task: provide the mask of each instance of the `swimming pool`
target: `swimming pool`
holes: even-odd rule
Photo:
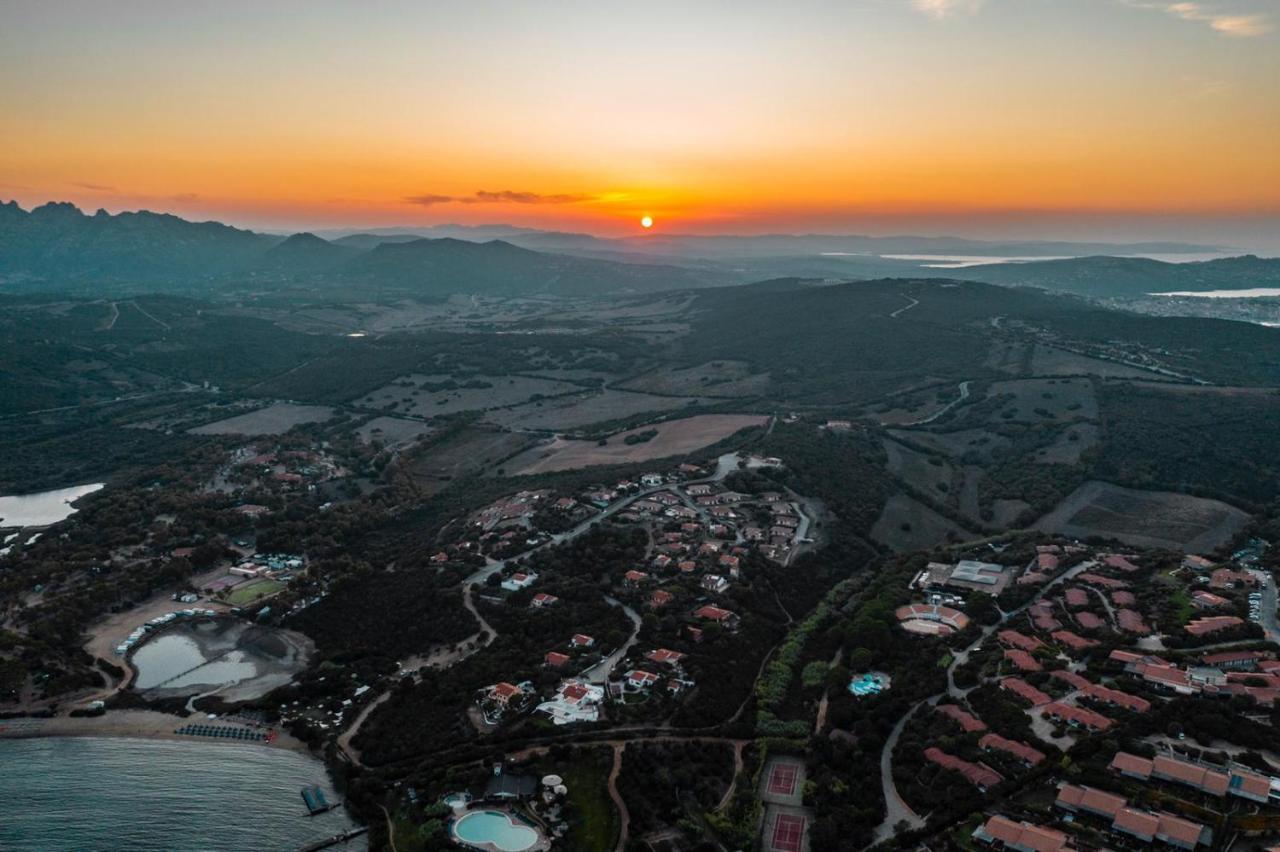
[[[849,691],[856,696],[862,696],[878,694],[883,690],[884,686],[881,680],[876,675],[868,674],[853,678],[849,685]]]
[[[502,852],[523,852],[539,845],[540,835],[536,830],[511,818],[505,813],[498,811],[473,811],[463,816],[451,827],[455,838],[474,847]]]

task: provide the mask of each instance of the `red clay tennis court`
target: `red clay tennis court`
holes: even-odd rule
[[[802,848],[803,837],[806,821],[803,817],[785,814],[780,814],[775,818],[770,847],[773,852],[799,852]]]
[[[799,766],[792,764],[777,764],[772,768],[769,778],[767,788],[769,793],[775,795],[790,796],[794,794],[799,770]]]

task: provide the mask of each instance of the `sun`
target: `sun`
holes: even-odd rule
[[[653,227],[654,221],[651,216],[645,215],[640,219],[640,223],[643,228],[648,229]]]

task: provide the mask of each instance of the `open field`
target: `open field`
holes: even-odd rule
[[[258,410],[191,429],[191,434],[216,435],[232,434],[255,435],[270,435],[283,434],[297,425],[328,420],[333,416],[333,409],[327,406],[301,405],[286,403],[278,403]]]
[[[975,453],[984,460],[989,460],[993,452],[1007,447],[1010,443],[1008,438],[984,429],[966,429],[952,432],[889,430],[891,436],[907,440],[948,454],[954,457],[960,457],[968,453]]]
[[[357,429],[356,434],[366,443],[376,439],[389,447],[410,443],[417,438],[431,431],[431,427],[420,421],[384,416],[374,418]]]
[[[532,430],[568,430],[630,417],[641,414],[674,411],[706,400],[694,397],[660,396],[637,392],[603,389],[529,403],[520,406],[490,412],[485,419],[508,428]]]
[[[1144,491],[1126,488],[1099,481],[1090,481],[1082,485],[1035,525],[1046,532],[1081,538],[1095,536],[1114,538],[1132,545],[1208,553],[1230,540],[1248,522],[1249,514],[1224,503],[1171,492]]]
[[[1100,429],[1096,424],[1090,423],[1073,424],[1062,430],[1053,443],[1037,451],[1035,455],[1035,460],[1042,463],[1073,464],[1078,463],[1083,453],[1097,444],[1100,437]]]
[[[1082,355],[1037,343],[1031,356],[1030,373],[1039,376],[1090,374],[1106,378],[1152,378],[1156,373],[1118,363]]]
[[[474,427],[445,437],[420,451],[414,450],[405,471],[418,487],[429,495],[444,489],[456,476],[477,475],[529,447],[533,442],[529,436],[503,431],[490,427]],[[511,470],[509,461],[498,470]],[[433,436],[428,442],[437,441]]]
[[[922,503],[903,493],[898,493],[889,498],[871,531],[872,538],[897,552],[905,552],[929,547],[948,541],[949,534],[960,540],[970,537],[968,533],[953,522]]]
[[[1024,422],[1066,421],[1077,419],[1095,419],[1098,414],[1097,400],[1091,380],[1079,378],[1033,379],[1004,381],[992,383],[987,391],[987,400],[1007,395],[1013,397],[1001,407],[994,417],[1005,421]]]
[[[275,580],[263,579],[239,586],[229,593],[225,602],[234,607],[244,607],[275,593],[284,588],[284,584]]]
[[[469,375],[462,376],[413,374],[401,378],[355,401],[358,406],[426,417],[454,414],[465,411],[493,409],[528,402],[531,398],[557,396],[581,390],[579,385],[550,379],[516,376]]]
[[[955,471],[951,465],[937,456],[931,456],[917,451],[895,441],[886,439],[882,442],[886,453],[888,470],[910,486],[943,502],[954,502]]]
[[[531,449],[510,461],[506,466],[507,473],[512,475],[540,473],[601,465],[629,464],[690,453],[715,443],[744,428],[763,425],[768,418],[761,415],[700,415],[652,425],[613,435],[603,447],[595,441],[569,440],[558,437],[549,443]],[[631,444],[624,443],[626,438],[650,430],[658,434],[648,441]]]
[[[993,369],[1015,375],[1023,375],[1027,373],[1030,360],[1030,348],[1035,345],[1017,341],[1005,342],[1001,341],[994,343],[984,365]]]
[[[754,373],[749,364],[743,361],[725,360],[706,362],[695,366],[682,368],[664,367],[637,377],[619,386],[625,389],[672,395],[688,395],[707,394],[720,397],[740,397],[757,395],[767,390],[770,381],[768,373]]]

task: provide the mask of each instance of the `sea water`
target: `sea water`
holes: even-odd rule
[[[113,852],[120,849],[135,852],[242,852],[252,850],[292,852],[303,846],[346,830],[356,825],[342,808],[309,817],[299,791],[303,786],[319,784],[330,802],[338,801],[320,761],[295,752],[249,744],[115,738],[73,737],[33,739],[0,739],[0,850],[7,852]],[[332,848],[338,852],[368,848],[363,837]]]

